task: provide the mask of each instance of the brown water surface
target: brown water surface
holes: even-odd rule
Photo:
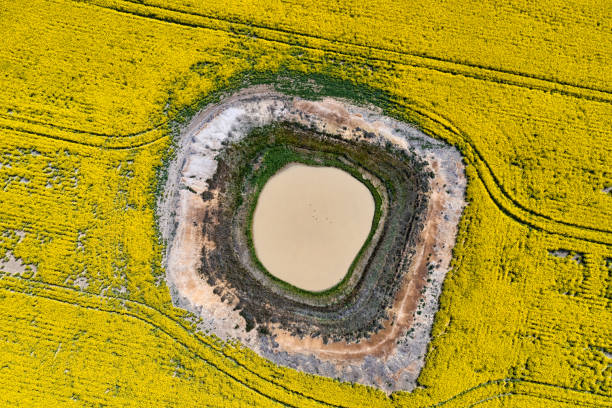
[[[294,163],[289,165],[270,178],[260,193],[253,218],[253,240],[258,258],[271,274],[297,287],[310,291],[320,291],[330,288],[342,280],[370,232],[375,208],[373,196],[366,186],[348,173],[335,167],[318,167]]]

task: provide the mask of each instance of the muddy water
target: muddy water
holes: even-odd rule
[[[316,167],[296,163],[289,165],[270,178],[260,193],[253,218],[253,240],[258,258],[271,274],[297,287],[311,291],[321,291],[333,286],[342,280],[367,237],[371,229],[375,206],[373,197],[366,186],[346,172],[335,167]]]

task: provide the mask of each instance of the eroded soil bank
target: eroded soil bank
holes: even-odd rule
[[[216,197],[215,204],[208,207],[205,215],[207,222],[202,227],[202,233],[208,241],[215,243],[215,248],[204,248],[201,260],[200,274],[228,304],[232,304],[245,320],[247,333],[253,327],[264,333],[272,329],[283,329],[297,337],[321,337],[324,343],[339,341],[357,341],[368,337],[381,328],[397,288],[396,282],[401,280],[413,251],[426,206],[426,192],[429,185],[429,172],[415,171],[412,165],[425,166],[415,158],[390,149],[393,153],[370,143],[342,141],[324,134],[284,124],[256,128],[241,141],[229,144],[217,157],[218,167],[203,198]],[[306,292],[277,279],[260,264],[249,238],[251,219],[257,198],[267,180],[285,165],[295,162],[341,168],[366,185],[375,199],[375,211],[372,230],[355,261],[341,282],[328,290],[316,293]]]
[[[375,109],[360,108],[336,99],[309,101],[276,93],[265,87],[255,87],[240,92],[198,113],[181,133],[176,160],[170,164],[166,189],[159,203],[160,229],[167,244],[165,259],[168,286],[176,303],[201,317],[200,329],[213,332],[223,339],[238,339],[246,346],[276,363],[308,372],[376,386],[388,391],[413,389],[422,366],[442,282],[448,269],[456,234],[456,227],[464,205],[465,178],[460,156],[456,149],[429,137],[408,125],[383,116]],[[295,332],[274,324],[268,324],[265,331],[246,330],[246,321],[236,308],[237,299],[229,299],[230,291],[220,291],[217,284],[211,284],[201,277],[202,251],[214,251],[217,243],[201,231],[214,225],[218,220],[203,215],[219,204],[218,192],[210,191],[209,182],[218,171],[216,158],[227,144],[241,140],[253,129],[276,122],[289,122],[338,136],[348,142],[365,142],[384,146],[388,144],[416,155],[426,162],[428,171],[433,173],[421,227],[410,248],[411,254],[408,261],[397,267],[403,271],[380,328],[371,336],[354,341],[325,341],[319,336],[296,336]]]

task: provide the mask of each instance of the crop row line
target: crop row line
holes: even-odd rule
[[[492,82],[517,86],[533,90],[540,90],[546,92],[556,92],[570,96],[612,104],[612,91],[562,81],[522,72],[516,72],[509,70],[427,55],[423,53],[399,51],[389,48],[363,45],[341,40],[330,39],[326,37],[244,22],[236,19],[225,19],[220,17],[186,11],[176,8],[163,7],[138,0],[72,0],[115,11],[122,13],[195,28],[202,28],[229,33],[235,36],[250,36],[266,41],[313,50],[338,54],[367,61],[372,60],[427,69]],[[73,133],[116,138],[133,138],[161,127],[172,120],[165,120],[149,128],[121,135],[116,135],[50,124],[23,117],[18,119],[29,123],[54,127]],[[510,78],[496,77],[492,73],[542,82],[542,84],[527,84]],[[326,47],[298,42],[298,38],[326,42]],[[294,41],[253,32],[252,30],[262,30],[267,33],[294,37]],[[191,16],[206,20],[209,24],[184,21],[180,16]],[[161,16],[148,9],[164,10],[179,16]],[[398,58],[372,56],[373,50],[383,54],[394,55]],[[455,67],[462,67],[475,70],[475,72],[463,71]],[[0,114],[0,117],[16,119],[13,115]],[[563,87],[575,88],[575,91],[559,89]],[[403,61],[402,58],[412,58],[416,61]],[[580,92],[594,92],[598,94],[585,94]],[[218,23],[225,23],[224,28]],[[124,4],[130,4],[131,8]]]
[[[412,53],[381,47],[370,47],[345,41],[329,39],[325,37],[307,34],[260,25],[255,25],[239,21],[184,11],[133,0],[71,0],[77,2],[85,2],[91,5],[121,13],[194,28],[202,28],[229,33],[236,36],[251,36],[266,41],[317,51],[332,53],[367,61],[376,61],[416,67],[495,83],[518,86],[532,90],[540,90],[546,92],[556,92],[569,96],[612,104],[612,92],[605,90],[569,83],[526,73],[521,73],[417,53]],[[165,120],[149,128],[121,135],[115,135],[63,126],[53,125],[28,118],[19,118],[19,120],[34,124],[52,126],[74,133],[117,138],[133,138],[163,126],[172,120]],[[276,38],[252,32],[253,29],[262,30],[269,34],[290,35],[297,40],[293,41],[284,38]],[[542,84],[530,84],[509,78],[495,77],[493,73],[542,82]],[[208,20],[208,24],[184,21],[180,16],[190,16]],[[298,38],[326,42],[325,46],[315,45],[297,41]],[[156,9],[179,15],[177,16],[161,16],[147,9]],[[395,55],[400,58],[383,57],[372,55],[372,50],[385,54]],[[461,67],[477,70],[473,72],[456,68]],[[561,89],[564,87],[576,88],[575,91]],[[414,58],[414,61],[402,60],[402,58]],[[9,118],[7,114],[0,114],[0,117]],[[225,23],[225,27],[220,27],[218,22]],[[581,94],[586,91],[598,94]],[[130,8],[121,3],[131,4]],[[234,27],[239,25],[243,30]],[[437,66],[433,62],[444,65]]]
[[[114,1],[107,2],[103,0],[93,0],[87,4],[107,8],[123,13],[133,14],[142,17],[165,21],[169,18],[172,23],[224,31],[236,34],[236,29],[231,27],[235,24],[241,24],[251,29],[259,29],[293,35],[302,35],[295,32],[284,32],[265,26],[254,26],[240,22],[228,21],[203,14],[191,13],[178,9],[166,8],[141,1],[137,3],[132,0]],[[461,134],[462,138],[467,142],[482,164],[486,167],[486,171],[491,177],[493,181],[504,197],[510,201],[512,205],[527,213],[540,218],[575,229],[576,231],[570,232],[570,236],[596,243],[607,245],[611,243],[592,237],[585,237],[584,230],[588,230],[598,233],[611,234],[612,230],[582,225],[553,218],[545,214],[536,212],[529,209],[509,195],[480,151],[464,132],[453,132]],[[285,44],[311,48],[319,51],[339,53],[361,58],[363,52],[372,52],[366,47],[349,43],[344,44],[361,48],[362,53],[350,52],[345,49],[339,50],[326,49],[322,47],[312,47],[311,45],[295,44],[285,41]],[[225,28],[220,27],[213,24],[200,24],[193,22],[185,22],[179,18],[184,15],[200,17],[212,21],[220,21],[226,24]],[[164,10],[175,14],[171,16],[161,16],[150,10]],[[479,79],[503,83],[508,81],[493,78],[488,76]],[[332,44],[329,39],[323,37],[303,35]],[[263,37],[255,32],[257,38],[279,42],[284,42],[278,39],[271,39]],[[388,59],[382,59],[388,62],[395,63],[403,63]],[[254,34],[249,30],[247,33],[238,33],[238,35]],[[484,181],[482,171],[478,169],[479,174]],[[436,70],[441,67],[424,67]],[[462,65],[450,60],[445,62]],[[554,91],[553,88],[548,87],[546,91]],[[557,233],[550,228],[548,232]],[[528,85],[518,84],[531,89]],[[462,74],[453,70],[453,74]],[[477,69],[485,69],[477,65]],[[131,8],[124,5],[131,4]],[[384,52],[392,52],[385,49]],[[557,82],[546,80],[551,83]],[[559,85],[570,86],[566,84]],[[600,91],[606,93],[610,92]]]
[[[403,100],[399,104],[408,107],[416,114],[442,128],[442,131],[447,132],[452,136],[456,136],[467,144],[461,148],[463,156],[467,158],[465,149],[468,147],[474,157],[467,159],[474,164],[479,177],[485,186],[492,199],[501,210],[512,218],[533,228],[545,231],[549,233],[571,237],[597,244],[606,245],[612,245],[612,240],[600,240],[592,234],[586,237],[585,232],[589,231],[611,235],[612,231],[606,229],[586,226],[552,218],[553,217],[529,209],[508,193],[482,153],[471,140],[468,134],[460,129],[447,118],[440,114],[432,114],[412,101]],[[543,228],[535,223],[527,220],[528,216],[532,216],[579,231],[581,236],[574,233],[561,233],[555,228]],[[509,201],[508,205],[503,204],[491,191],[491,186],[486,180],[486,175],[491,178],[492,183],[499,191],[502,197]],[[423,130],[434,136],[440,137],[440,132],[432,128]],[[522,217],[515,214],[508,208],[512,208],[525,213]],[[483,168],[477,165],[482,163]]]
[[[587,402],[558,397],[554,397],[549,395],[542,395],[534,394],[526,392],[506,392],[484,398],[470,404],[465,407],[471,408],[484,403],[501,398],[505,397],[520,396],[526,396],[532,398],[536,398],[543,399],[549,401],[560,402],[566,404],[570,404],[577,407],[580,406],[591,408],[599,407],[604,408],[608,407],[611,405],[597,404],[595,405],[591,402]]]
[[[255,392],[273,401],[285,406],[296,407],[301,406],[282,401],[274,397],[277,393],[268,394],[238,377],[200,353],[193,346],[188,344],[188,339],[196,340],[196,344],[203,346],[251,374],[262,380],[267,384],[271,384],[289,393],[329,407],[340,408],[345,407],[314,398],[289,388],[266,378],[226,353],[220,347],[216,347],[197,334],[191,331],[180,321],[147,304],[132,300],[81,292],[69,287],[50,283],[30,281],[24,278],[3,276],[0,280],[0,289],[29,296],[39,297],[90,310],[94,310],[121,316],[128,316],[158,329],[179,344],[192,352],[205,362],[237,382]],[[182,330],[181,335],[176,332]]]
[[[94,6],[140,17],[196,28],[204,28],[216,31],[222,31],[238,36],[244,36],[249,35],[262,40],[318,51],[340,54],[355,58],[380,61],[395,64],[411,66],[503,84],[519,86],[527,89],[561,93],[570,96],[612,104],[612,91],[562,81],[527,73],[495,68],[463,61],[457,61],[429,55],[424,53],[400,51],[389,48],[363,45],[341,40],[330,39],[325,37],[261,25],[243,22],[236,19],[225,19],[220,17],[186,11],[176,8],[163,7],[139,0],[71,0],[77,2],[84,2]],[[551,84],[547,86],[532,85],[487,75],[460,71],[456,69],[416,62],[404,61],[398,59],[374,57],[371,50],[389,54],[460,66],[487,72],[515,76],[527,80],[531,79]],[[165,120],[153,127],[121,135],[97,132],[50,124],[28,118],[19,118],[19,120],[40,125],[51,126],[75,133],[106,137],[123,138],[137,137],[167,124],[171,120]],[[148,12],[138,9],[143,7],[161,10],[180,15],[197,17],[208,20],[226,23],[226,29],[214,24],[201,24],[188,22],[171,16],[160,16],[152,12]],[[280,34],[326,42],[328,48],[306,44],[294,41],[263,36],[250,31],[254,29],[263,30],[267,32]],[[604,94],[602,95],[589,95],[557,88],[554,85]],[[345,47],[353,47],[360,51],[351,52]],[[120,3],[127,3],[133,5],[131,9]],[[0,117],[9,118],[7,114],[0,114]],[[239,25],[243,30],[232,28]]]
[[[210,349],[221,357],[230,361],[237,366],[254,375],[266,383],[280,388],[289,393],[322,405],[333,407],[343,408],[345,407],[321,400],[289,388],[270,379],[256,372],[231,356],[223,352],[221,346],[209,343],[197,333],[190,330],[179,320],[147,304],[137,301],[83,292],[70,287],[43,282],[36,282],[20,277],[9,277],[5,276],[0,279],[0,289],[25,295],[43,298],[78,307],[122,316],[126,315],[158,329],[179,344],[192,352],[205,362],[247,388],[273,401],[286,406],[296,406],[289,403],[282,401],[256,388],[217,364],[209,360],[180,337],[187,337],[196,341],[200,345]],[[428,407],[433,408],[445,405],[461,397],[479,389],[492,385],[511,384],[520,384],[535,385],[550,389],[557,389],[600,397],[608,398],[608,395],[533,380],[512,378],[487,381],[467,389],[445,400]],[[164,325],[153,320],[155,316],[169,323],[171,325]],[[490,395],[491,399],[508,393],[499,393]],[[183,331],[183,336],[175,334],[177,330]],[[578,403],[580,400],[571,400]]]
[[[162,134],[154,139],[148,140],[131,145],[110,145],[98,144],[90,142],[76,140],[66,137],[59,136],[24,128],[23,126],[16,126],[0,123],[0,129],[4,129],[36,136],[68,143],[105,150],[130,150],[142,148],[156,143],[165,138],[170,137],[166,134]],[[54,125],[49,124],[48,127],[53,127]],[[154,130],[153,128],[148,131]]]
[[[114,135],[106,133],[98,132],[60,125],[50,123],[22,116],[18,116],[11,114],[0,113],[0,117],[7,121],[16,121],[33,125],[44,126],[50,126],[60,130],[70,132],[70,133],[81,134],[91,136],[97,136],[107,138],[115,138],[119,137],[123,139],[126,138],[131,138],[141,136],[152,131],[160,128],[168,123],[168,119],[152,127],[135,132],[128,133],[123,135]]]
[[[439,129],[425,128],[421,123],[422,130],[437,138],[441,136],[440,131],[446,133],[445,140],[459,139],[460,149],[463,155],[473,163],[479,178],[483,183],[490,197],[501,211],[519,223],[551,234],[564,236],[602,245],[612,245],[612,239],[601,239],[601,234],[609,237],[612,231],[601,228],[590,227],[556,219],[528,208],[507,192],[480,150],[476,146],[467,133],[458,128],[451,120],[440,114],[433,114],[426,108],[404,98],[393,100],[387,98],[386,103],[393,104],[407,108],[424,119],[433,123]],[[112,150],[124,150],[137,149],[150,145],[167,136],[161,135],[155,139],[130,146],[103,146],[92,143],[76,141],[66,138],[13,126],[0,124],[0,129],[3,128],[24,133],[87,146]],[[549,224],[554,223],[556,227],[539,225],[540,223]],[[557,227],[561,227],[562,231]]]
[[[449,404],[480,389],[493,386],[498,389],[505,385],[511,385],[514,389],[509,390],[481,397],[479,400],[471,402],[469,406],[474,406],[489,400],[500,398],[505,396],[518,395],[541,398],[554,401],[558,401],[562,399],[576,406],[582,405],[592,407],[596,406],[603,407],[611,407],[612,405],[605,402],[595,402],[591,401],[587,403],[578,399],[563,398],[553,395],[551,391],[556,390],[585,395],[596,398],[608,399],[609,395],[594,392],[585,390],[581,390],[555,384],[552,384],[534,380],[515,378],[503,378],[505,379],[492,380],[482,383],[467,389],[447,399],[425,408],[437,408]],[[535,394],[535,391],[523,390],[517,390],[516,387],[523,385],[541,387],[547,391],[542,395]],[[467,401],[463,401],[461,406],[466,406]]]
[[[609,241],[598,239],[588,232],[610,234],[612,231],[601,228],[597,228],[581,225],[561,220],[555,219],[545,214],[539,213],[529,209],[514,198],[507,192],[480,151],[465,133],[459,130],[446,118],[443,119],[448,123],[443,124],[421,109],[419,114],[426,117],[431,120],[437,121],[442,127],[458,136],[466,142],[468,146],[477,157],[472,161],[476,164],[480,163],[485,167],[476,166],[477,171],[480,178],[486,185],[489,195],[491,195],[497,206],[516,220],[535,228],[540,229],[544,229],[536,223],[526,220],[529,216],[533,216],[555,224],[559,224],[574,230],[564,233],[560,233],[557,228],[545,228],[544,230],[553,234],[558,234],[584,240],[598,244],[609,245]],[[506,206],[498,200],[491,191],[491,186],[486,181],[486,177],[485,172],[488,175],[501,194],[509,202]],[[154,142],[155,140],[127,146],[101,146],[106,149],[134,149],[145,146]],[[50,137],[58,140],[73,141],[68,138],[46,135],[40,132],[17,128],[9,126],[5,126],[6,128],[23,131],[27,133]],[[518,216],[512,211],[512,207],[524,212],[528,217],[522,217]],[[99,146],[95,143],[79,142],[75,142],[90,146]],[[414,105],[414,103],[403,100],[404,104],[408,103]],[[99,4],[95,3],[96,6],[105,7]],[[144,17],[151,18],[150,14]],[[136,136],[139,132],[131,134]],[[123,12],[127,11],[117,10]],[[212,28],[219,30],[219,28]]]
[[[124,2],[147,6],[190,15],[195,16],[239,26],[246,30],[246,34],[253,28],[282,33],[291,36],[297,36],[311,38],[345,46],[359,47],[367,51],[374,50],[386,52],[393,54],[423,58],[423,59],[454,64],[507,74],[540,80],[566,86],[578,88],[586,90],[612,94],[612,90],[608,90],[604,89],[556,79],[540,75],[501,68],[497,68],[481,64],[436,56],[421,52],[412,52],[404,51],[387,47],[361,44],[339,39],[334,39],[320,35],[293,30],[285,28],[268,26],[268,25],[244,21],[238,18],[224,17],[198,12],[184,8],[162,6],[141,0],[121,0]],[[95,0],[73,0],[76,1],[97,1]],[[237,30],[228,30],[235,34]]]
[[[165,22],[197,28],[203,28],[228,32],[240,36],[245,36],[286,45],[362,58],[390,63],[424,68],[455,75],[549,92],[556,92],[569,96],[612,104],[612,91],[568,82],[526,73],[445,58],[432,56],[424,53],[401,51],[378,46],[368,46],[346,41],[258,24],[246,23],[237,19],[228,19],[178,8],[157,5],[141,0],[85,0],[88,4],[142,17],[156,19]],[[317,41],[324,43],[323,47],[308,42]],[[188,21],[185,17],[197,18],[201,21]],[[154,10],[160,10],[167,15],[160,15]],[[527,83],[531,80],[532,84]]]

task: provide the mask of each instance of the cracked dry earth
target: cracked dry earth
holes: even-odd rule
[[[414,389],[422,367],[444,277],[449,269],[459,219],[465,205],[464,196],[466,181],[460,154],[455,148],[428,136],[409,125],[384,116],[379,109],[353,106],[347,101],[329,98],[318,101],[311,101],[280,94],[267,87],[259,86],[243,90],[199,112],[180,133],[176,158],[169,166],[167,184],[158,204],[161,234],[167,246],[164,261],[167,282],[175,304],[192,312],[200,318],[199,329],[227,340],[238,340],[245,346],[275,363],[311,373],[374,386],[388,392]],[[413,257],[403,278],[382,329],[362,341],[349,343],[342,341],[324,343],[321,338],[298,337],[271,324],[269,334],[262,334],[256,330],[246,331],[245,321],[233,305],[223,301],[199,274],[202,248],[213,249],[216,243],[207,240],[201,235],[202,222],[215,223],[214,219],[203,219],[207,206],[215,205],[216,196],[203,201],[201,194],[207,192],[207,182],[215,173],[217,164],[215,158],[227,143],[241,140],[250,130],[275,122],[291,122],[341,137],[346,140],[366,140],[383,145],[389,142],[402,149],[411,150],[427,163],[434,176],[430,183],[427,213]]]

